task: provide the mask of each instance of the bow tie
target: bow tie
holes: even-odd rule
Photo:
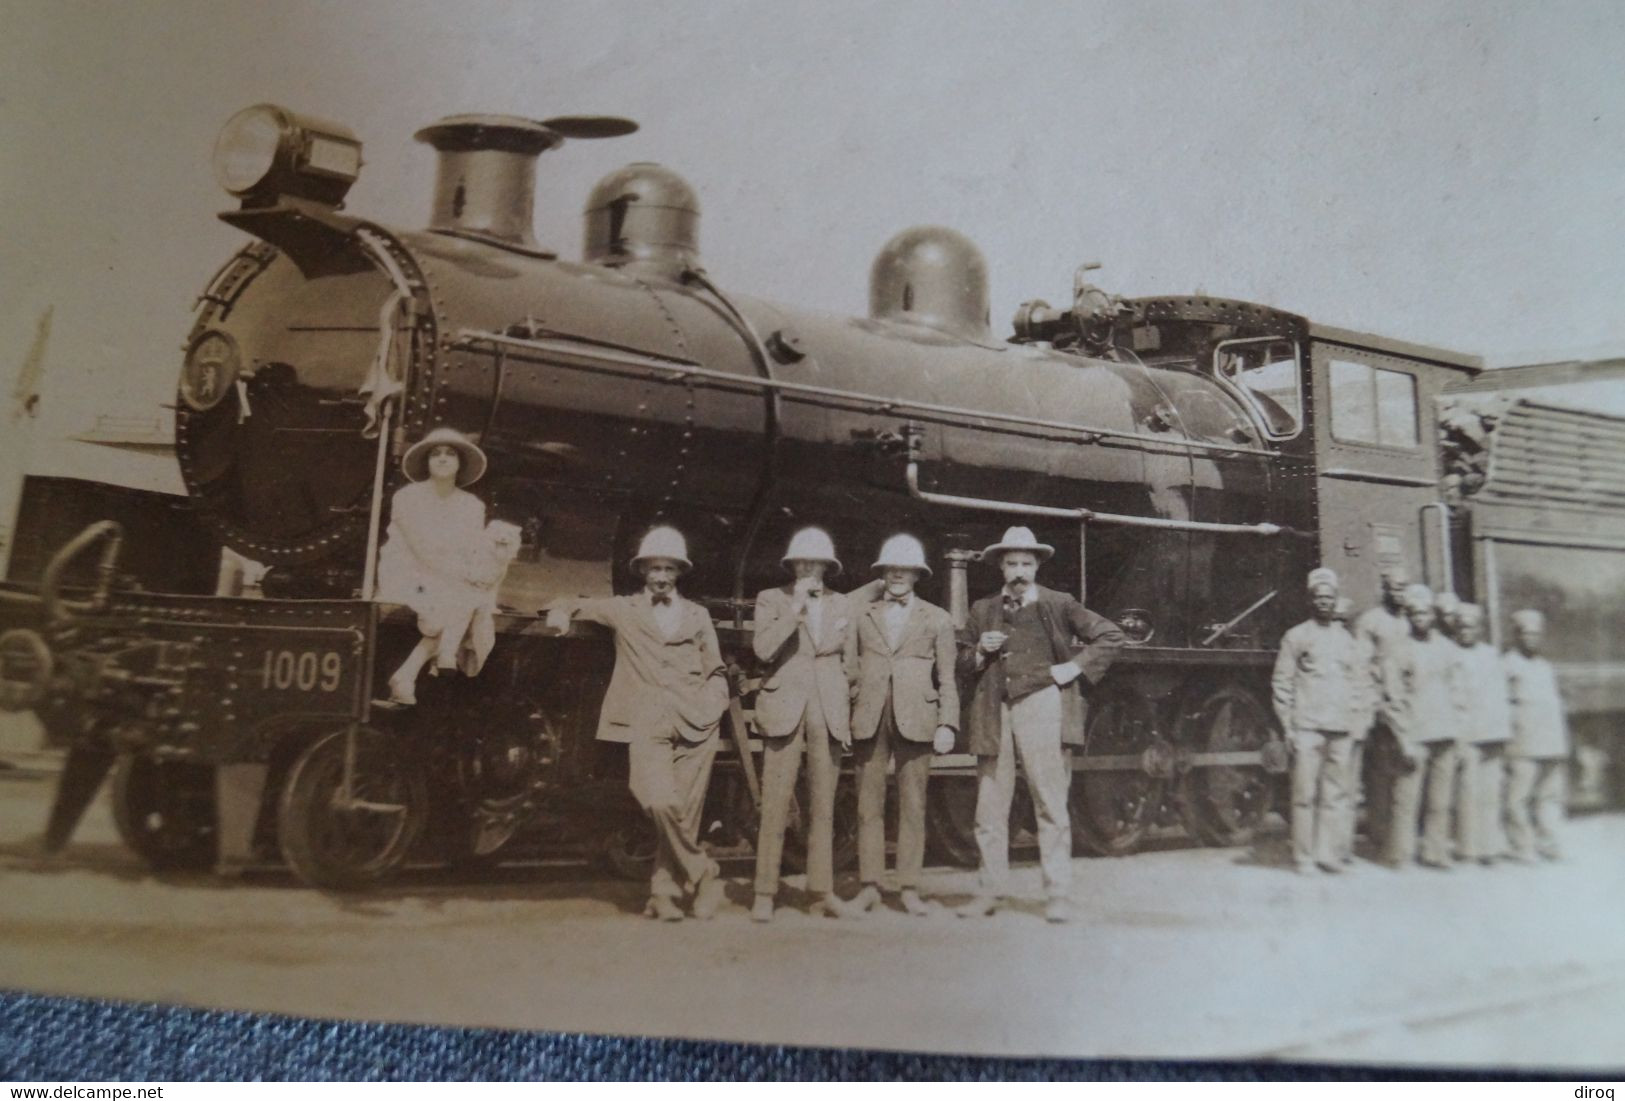
[[[1022,601],[1018,598],[1007,594],[1003,598],[1003,604],[1004,610],[1008,613],[1013,613],[1019,610],[1022,606]]]
[[[807,590],[806,595],[807,599],[814,600],[821,598],[823,594],[823,590],[819,588],[817,589],[811,589]]]
[[[885,596],[885,602],[905,606],[910,602],[911,594],[906,594],[896,595],[888,593]]]
[[[651,604],[654,606],[668,606],[672,604],[672,596],[667,592],[662,594],[651,594]]]

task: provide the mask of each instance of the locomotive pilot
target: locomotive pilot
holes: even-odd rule
[[[1500,821],[1504,787],[1504,750],[1511,733],[1505,671],[1498,650],[1482,638],[1483,612],[1477,604],[1463,603],[1457,608],[1454,621],[1459,664],[1464,690],[1464,720],[1459,751],[1461,756],[1457,814],[1458,854],[1464,860],[1490,864],[1505,851]]]
[[[818,527],[796,531],[780,564],[793,573],[792,583],[762,591],[755,600],[752,647],[764,670],[755,705],[755,722],[764,742],[761,815],[752,920],[771,921],[780,874],[783,840],[798,771],[805,756],[811,807],[807,854],[807,889],[817,897],[816,911],[838,917],[843,911],[834,894],[832,849],[834,805],[840,755],[851,747],[849,683],[844,663],[850,626],[847,598],[826,589],[826,576],[841,571],[830,536]]]
[[[894,535],[884,543],[873,567],[884,583],[872,599],[854,598],[851,611],[855,623],[846,640],[846,665],[853,675],[851,729],[858,776],[860,892],[844,908],[852,915],[870,910],[882,899],[881,882],[885,868],[885,807],[888,767],[894,767],[899,803],[896,881],[904,911],[915,916],[928,916],[933,910],[918,894],[925,847],[925,804],[932,754],[951,751],[959,721],[959,701],[955,673],[955,642],[951,618],[945,610],[923,600],[914,591],[920,577],[930,573],[920,541],[909,535]]]
[[[1559,827],[1564,815],[1565,775],[1570,749],[1568,728],[1553,666],[1541,654],[1545,624],[1541,612],[1525,609],[1511,615],[1514,645],[1503,657],[1511,718],[1511,738],[1507,751],[1509,773],[1506,824],[1512,858],[1526,863],[1537,855],[1554,861],[1560,857]]]
[[[1435,630],[1434,596],[1427,586],[1415,583],[1405,589],[1406,614],[1410,625],[1409,634],[1388,644],[1381,665],[1382,706],[1385,720],[1404,756],[1393,784],[1392,816],[1387,839],[1386,859],[1393,868],[1402,868],[1414,858],[1424,785],[1427,793],[1427,815],[1420,856],[1423,865],[1441,869],[1449,867],[1449,830],[1457,758],[1456,745],[1462,717],[1456,645]]]
[[[692,913],[697,918],[712,918],[723,897],[719,868],[698,841],[703,806],[729,691],[716,633],[708,611],[676,593],[677,578],[692,567],[682,534],[671,527],[655,527],[644,536],[630,566],[645,582],[636,594],[574,601],[553,606],[548,624],[564,628],[571,617],[608,626],[614,633],[616,663],[600,715],[597,739],[628,744],[631,793],[653,821],[659,840],[646,914],[663,920],[676,922],[684,917],[678,903],[685,888],[693,892]]]
[[[1313,617],[1291,628],[1282,639],[1272,678],[1274,710],[1293,750],[1291,834],[1294,864],[1300,873],[1309,874],[1317,868],[1333,873],[1342,871],[1343,836],[1347,814],[1349,764],[1354,730],[1364,726],[1369,675],[1360,646],[1349,632],[1334,622],[1338,592],[1337,574],[1328,568],[1316,568],[1307,576]]]
[[[1108,670],[1125,639],[1120,628],[1067,595],[1037,584],[1036,570],[1055,553],[1026,527],[1010,527],[999,542],[984,549],[981,560],[999,564],[1004,588],[974,603],[960,650],[960,672],[973,683],[968,720],[970,751],[977,756],[978,784],[975,829],[980,855],[979,895],[960,909],[961,917],[989,916],[997,909],[1008,879],[1008,824],[1018,757],[1036,810],[1041,864],[1047,897],[1046,920],[1062,923],[1071,917],[1071,837],[1068,801],[1070,774],[1064,744],[1081,744],[1087,703],[1079,680],[1094,685]]]
[[[1396,563],[1382,568],[1379,603],[1360,614],[1354,621],[1352,629],[1366,667],[1366,691],[1373,704],[1381,697],[1381,663],[1390,645],[1410,635],[1410,626],[1404,605],[1404,593],[1409,583],[1406,568]],[[1350,750],[1347,785],[1349,796],[1338,856],[1345,865],[1352,863],[1357,816],[1362,799],[1365,750],[1368,740],[1379,738],[1392,740],[1394,736],[1382,716],[1380,708],[1368,708],[1369,721],[1359,730],[1353,732]],[[1391,820],[1391,777],[1379,777],[1376,789],[1366,793],[1368,827]]]

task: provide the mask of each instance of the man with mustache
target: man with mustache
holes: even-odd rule
[[[959,671],[974,681],[968,719],[970,751],[977,756],[978,784],[975,831],[981,856],[979,895],[958,912],[965,917],[990,916],[998,907],[1008,879],[1008,823],[1018,756],[1037,812],[1041,862],[1047,896],[1046,919],[1057,924],[1071,919],[1071,832],[1067,801],[1071,777],[1063,745],[1082,745],[1087,701],[1079,681],[1094,685],[1107,671],[1125,639],[1120,627],[1065,594],[1038,585],[1036,570],[1055,553],[1026,527],[1010,527],[1001,541],[984,549],[981,560],[998,564],[1004,576],[1004,589],[973,604],[967,632],[961,637]]]

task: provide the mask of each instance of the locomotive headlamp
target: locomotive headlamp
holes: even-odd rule
[[[361,163],[361,143],[348,128],[268,104],[261,104],[241,110],[227,122],[214,145],[213,164],[216,177],[223,188],[249,206],[268,205],[283,196],[294,196],[337,207],[359,174]]]

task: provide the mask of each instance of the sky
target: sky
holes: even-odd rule
[[[366,164],[347,207],[389,224],[418,228],[427,221],[434,156],[411,132],[451,112],[625,114],[643,124],[630,138],[565,144],[538,168],[537,237],[569,258],[580,256],[580,205],[596,179],[631,160],[657,160],[687,177],[701,198],[701,258],[722,288],[828,312],[862,314],[870,260],[892,233],[919,222],[950,225],[974,239],[989,259],[996,333],[1024,299],[1067,300],[1076,265],[1100,260],[1097,282],[1126,295],[1203,292],[1281,306],[1322,322],[1480,354],[1494,365],[1625,354],[1625,11],[1621,3],[1086,2],[698,3],[59,2],[0,0],[0,382],[27,356],[40,312],[54,308],[41,419],[59,431],[80,430],[95,412],[138,413],[170,400],[195,295],[245,238],[213,216],[233,205],[214,183],[208,160],[217,130],[239,108],[265,100],[346,123],[364,140]]]

